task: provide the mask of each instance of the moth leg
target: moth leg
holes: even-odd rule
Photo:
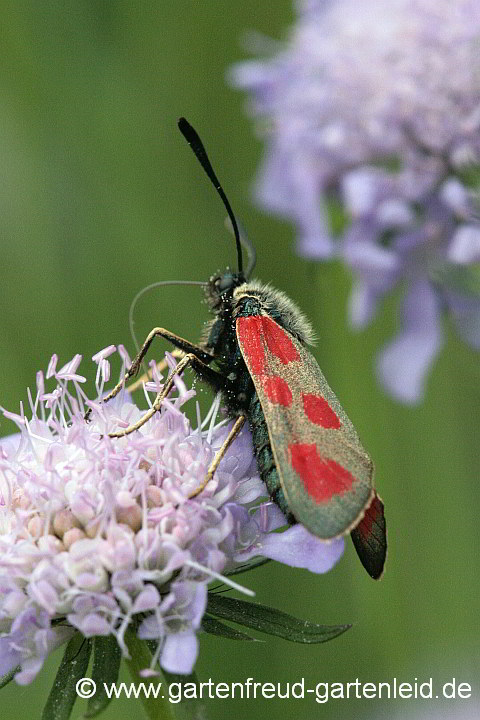
[[[134,359],[130,367],[126,372],[122,380],[120,380],[110,393],[103,398],[103,403],[107,402],[113,398],[121,391],[125,384],[130,378],[138,373],[142,361],[155,337],[160,337],[166,339],[177,348],[198,358],[206,364],[213,361],[213,356],[205,351],[197,345],[191,343],[163,328],[157,327],[150,332],[137,355]]]
[[[234,440],[239,434],[244,425],[247,418],[245,415],[240,415],[236,420],[223,444],[216,454],[211,464],[205,477],[199,487],[194,490],[188,497],[191,498],[195,497],[203,491],[208,483],[212,478],[219,464],[230,446]]]
[[[152,369],[150,369],[138,378],[132,383],[127,388],[130,393],[133,393],[145,383],[152,379],[153,375]],[[156,363],[156,368],[159,373],[162,373],[166,370],[168,370],[168,362],[164,359]],[[175,348],[172,353],[173,357],[180,359],[184,357],[185,353],[179,349]]]
[[[170,375],[163,388],[157,395],[151,408],[135,423],[120,431],[109,433],[108,436],[114,438],[122,437],[132,433],[140,428],[160,409],[163,402],[170,392],[174,384],[174,376],[180,374],[189,364],[195,371],[199,377],[205,380],[218,390],[223,389],[229,386],[229,381],[220,373],[211,368],[201,360],[194,353],[187,353],[180,361]]]

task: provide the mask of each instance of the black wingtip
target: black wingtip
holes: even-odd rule
[[[384,513],[384,506],[382,501],[375,492],[371,504],[367,509],[363,518],[357,526],[351,533],[352,540],[358,555],[364,567],[368,573],[373,579],[377,580],[381,578],[383,574],[387,551],[387,538],[386,523]]]

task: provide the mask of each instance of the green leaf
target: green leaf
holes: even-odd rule
[[[0,689],[7,685],[14,677],[16,673],[20,670],[20,666],[17,666],[6,673],[2,676],[0,678]]]
[[[268,634],[278,636],[290,641],[309,644],[326,642],[340,635],[351,627],[351,625],[342,625],[332,626],[322,625],[299,619],[273,608],[259,604],[223,596],[209,594],[208,599],[207,612],[213,615]]]
[[[195,673],[188,675],[181,675],[169,673],[162,668],[162,672],[169,689],[169,696],[172,697],[182,698],[180,702],[174,704],[176,720],[207,720],[206,708],[201,698],[202,692]]]
[[[84,716],[88,718],[97,716],[105,709],[112,699],[106,694],[104,683],[108,686],[117,683],[121,660],[121,650],[115,637],[111,635],[103,637],[96,637],[94,640],[94,656],[91,676],[96,684],[96,693],[89,699],[87,711]]]
[[[252,641],[255,639],[248,635],[231,627],[208,615],[204,615],[201,626],[204,631],[211,634],[224,637],[228,639]]]
[[[224,573],[228,578],[234,575],[243,573],[264,565],[265,564],[271,562],[271,558],[255,558],[254,560],[248,561],[232,570]]]
[[[125,634],[125,640],[130,656],[126,661],[126,665],[135,684],[139,682],[140,675],[141,671],[149,667],[151,659],[151,655],[154,655],[158,646],[158,642],[154,640],[144,640],[137,637],[133,624],[127,630]],[[141,693],[139,698],[142,704],[145,713],[149,720],[179,720],[175,705],[170,702],[167,693],[162,693],[156,697]],[[149,683],[162,684],[162,678],[149,677]]]
[[[76,682],[84,677],[87,670],[92,648],[92,642],[79,633],[76,633],[69,642],[66,649],[42,715],[42,720],[69,720],[77,695],[76,690]]]
[[[172,700],[177,698],[182,700],[179,702],[167,702],[173,717],[177,720],[207,720],[206,710],[203,702],[201,698],[202,693],[195,673],[188,675],[173,674],[168,672],[162,668],[162,673],[169,690],[165,696]],[[145,645],[154,656],[157,648],[157,642],[153,640],[146,640]]]

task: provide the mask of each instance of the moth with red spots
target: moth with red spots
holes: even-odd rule
[[[205,149],[195,130],[182,117],[178,126],[223,200],[234,230],[238,260],[238,271],[228,270],[212,277],[206,285],[207,301],[214,318],[209,325],[202,344],[195,345],[162,328],[154,328],[126,375],[131,376],[137,372],[141,361],[154,337],[163,337],[186,353],[174,372],[180,372],[188,365],[216,391],[220,391],[229,414],[236,422],[200,486],[192,495],[198,495],[212,477],[221,458],[246,421],[250,426],[258,469],[271,497],[284,513],[289,523],[300,522],[314,535],[326,540],[350,533],[361,562],[375,580],[382,575],[386,553],[386,529],[383,504],[373,488],[373,463],[363,447],[353,426],[307,347],[313,340],[312,328],[297,306],[284,293],[250,278],[255,262],[255,250],[248,240],[240,234],[232,209],[208,159]],[[170,378],[144,419],[113,437],[134,431],[159,408],[173,385]],[[242,243],[246,248],[249,258],[248,268],[243,272]],[[119,385],[108,398],[119,392]]]

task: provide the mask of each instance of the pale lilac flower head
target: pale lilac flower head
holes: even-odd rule
[[[256,555],[323,573],[332,567],[343,553],[343,539],[326,545],[298,526],[281,533],[272,532],[286,523],[282,513],[270,500],[257,472],[249,431],[245,428],[226,454],[205,490],[193,499],[188,496],[200,484],[216,452],[227,435],[229,426],[216,422],[217,400],[203,422],[193,429],[182,408],[195,393],[177,376],[174,390],[161,408],[139,431],[120,439],[109,438],[106,433],[126,427],[144,414],[124,391],[109,403],[101,404],[114,346],[94,356],[97,367],[97,400],[89,402],[82,388],[85,378],[79,373],[80,355],[59,370],[54,355],[46,374],[37,373],[37,397],[29,396],[29,413],[2,413],[17,424],[20,433],[0,441],[0,677],[20,665],[16,680],[23,685],[32,681],[47,656],[79,630],[86,637],[113,635],[126,656],[125,631],[132,625],[141,639],[156,641],[157,651],[151,661],[172,673],[191,673],[197,654],[197,636],[207,604],[207,584],[214,579],[240,589],[227,575]],[[163,384],[159,374],[146,388],[155,394]],[[118,349],[124,364],[129,362],[122,348]],[[88,406],[92,411],[87,423],[84,416]]]
[[[267,139],[266,154],[257,184],[257,196],[265,208],[294,220],[298,231],[298,252],[305,257],[321,260],[339,256],[351,268],[355,279],[350,301],[350,321],[354,327],[363,327],[373,318],[378,301],[400,283],[403,287],[402,330],[378,358],[378,375],[389,392],[404,402],[416,402],[422,397],[425,375],[443,343],[441,315],[448,312],[461,336],[475,348],[480,348],[480,305],[478,281],[472,290],[471,265],[480,262],[480,228],[477,203],[480,180],[480,0],[328,0],[299,1],[299,16],[288,43],[269,59],[241,63],[233,70],[233,83],[251,92],[251,112],[259,118]],[[334,206],[337,213],[337,227],[333,234],[331,220]],[[344,218],[338,228],[338,213]]]

